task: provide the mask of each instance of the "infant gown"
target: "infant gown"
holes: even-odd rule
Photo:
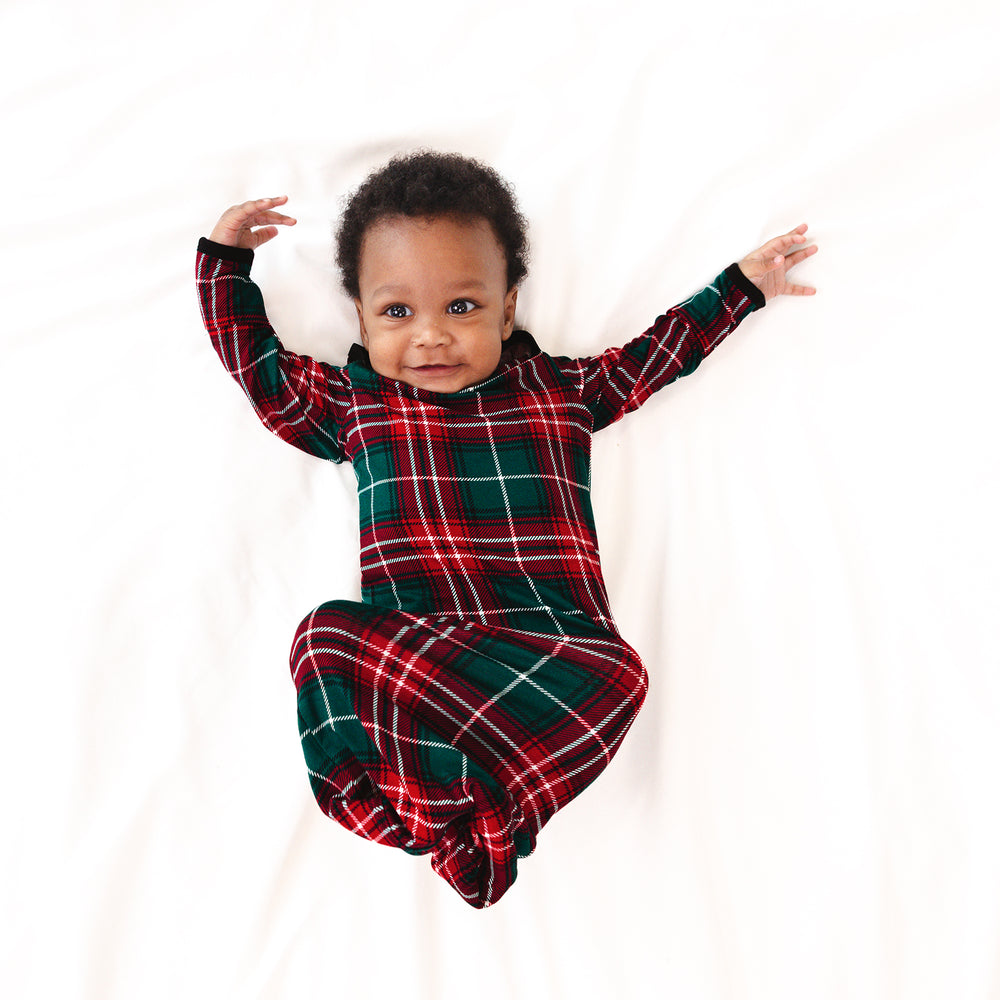
[[[323,812],[360,836],[416,854],[430,854],[433,868],[474,908],[495,904],[515,880],[518,860],[531,853],[542,826],[607,767],[642,704],[648,682],[645,667],[614,626],[602,575],[590,496],[591,435],[640,405],[656,390],[690,371],[765,299],[734,265],[627,345],[584,360],[552,357],[531,346],[527,357],[507,355],[491,378],[455,393],[436,393],[379,376],[356,351],[345,367],[286,352],[266,317],[261,293],[249,276],[253,253],[201,240],[196,262],[202,316],[220,358],[271,432],[312,455],[353,465],[359,494],[361,601],[331,600],[312,611],[297,629],[289,661],[297,695],[301,742],[314,795]]]

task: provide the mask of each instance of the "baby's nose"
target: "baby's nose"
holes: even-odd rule
[[[413,332],[413,343],[425,346],[437,346],[447,341],[449,337],[446,326],[432,317],[414,324]]]

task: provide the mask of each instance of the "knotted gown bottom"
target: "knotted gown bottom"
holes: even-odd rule
[[[300,625],[291,654],[291,672],[297,688],[300,734],[313,792],[322,810],[357,835],[416,854],[430,853],[433,867],[470,904],[478,909],[498,901],[516,878],[517,859],[531,854],[540,828],[605,769],[644,701],[647,674],[636,653],[615,635],[595,628],[591,636],[555,636],[412,614],[357,602],[333,601],[316,608]]]

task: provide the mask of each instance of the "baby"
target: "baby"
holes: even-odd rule
[[[331,601],[312,611],[299,626],[291,652],[302,745],[315,798],[328,815],[364,838],[431,857],[432,865],[472,907],[487,907],[504,895],[547,820],[595,779],[611,760],[643,702],[648,678],[639,657],[617,633],[602,577],[589,490],[591,435],[640,405],[655,391],[692,370],[749,314],[777,294],[812,294],[814,289],[788,283],[787,271],[817,250],[805,244],[805,225],[767,242],[623,347],[578,360],[548,356],[514,323],[518,288],[527,271],[527,229],[508,184],[489,167],[458,155],[423,151],[393,160],[365,180],[348,202],[337,236],[337,263],[358,315],[360,339],[341,368],[286,351],[266,318],[260,291],[248,277],[254,250],[296,220],[278,211],[286,197],[249,201],[227,210],[197,254],[197,277],[203,318],[218,354],[266,426],[283,439],[320,458],[352,462],[358,482],[362,599]]]

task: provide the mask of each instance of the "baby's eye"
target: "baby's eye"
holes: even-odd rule
[[[448,313],[455,315],[461,315],[470,312],[476,308],[476,304],[470,300],[457,300],[451,303],[448,308]]]
[[[401,319],[413,314],[412,311],[407,306],[400,304],[393,304],[384,310],[384,314],[395,319]]]

